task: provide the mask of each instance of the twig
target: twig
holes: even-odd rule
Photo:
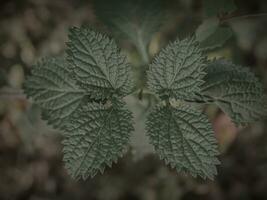
[[[259,13],[257,14],[250,14],[238,16],[232,16],[224,18],[221,19],[221,23],[226,23],[230,21],[236,20],[240,20],[250,18],[263,17],[267,17],[267,13]]]
[[[4,88],[0,89],[0,99],[14,99],[25,100],[26,98],[26,96],[24,95],[22,90],[11,88]]]

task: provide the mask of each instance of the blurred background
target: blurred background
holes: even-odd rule
[[[244,128],[236,128],[227,116],[214,107],[207,107],[206,111],[212,123],[221,151],[220,159],[222,163],[218,168],[218,175],[214,181],[205,181],[182,174],[178,174],[153,155],[153,149],[147,143],[142,124],[144,118],[142,110],[148,103],[144,100],[137,103],[129,99],[128,105],[136,111],[135,120],[139,122],[132,140],[132,146],[126,155],[104,173],[86,181],[74,181],[68,175],[62,162],[61,145],[61,137],[59,133],[49,127],[41,120],[39,108],[26,99],[21,89],[25,78],[29,73],[32,65],[41,57],[61,54],[66,47],[67,31],[70,26],[79,26],[85,24],[89,24],[102,30],[102,23],[95,17],[93,1],[79,0],[0,0],[0,7],[0,200],[72,200],[76,199],[83,200],[187,200],[195,199],[208,200],[258,200],[267,199],[267,129],[266,119]],[[233,36],[223,47],[210,53],[208,57],[221,56],[231,59],[236,63],[248,66],[257,74],[266,86],[267,82],[267,15],[233,18],[229,23],[233,31]],[[182,38],[193,33],[202,20],[203,6],[201,0],[165,0],[168,17],[164,22],[162,29],[153,38],[149,48],[152,55],[169,41],[178,37]],[[237,9],[234,13],[236,17],[250,14],[267,13],[267,0],[236,0]],[[138,59],[132,46],[127,43],[123,43],[119,45],[124,48],[131,62],[136,64]]]

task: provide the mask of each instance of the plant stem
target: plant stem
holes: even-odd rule
[[[139,93],[138,96],[141,101],[143,97],[143,91],[146,84],[146,71],[148,67],[150,61],[150,57],[148,51],[147,45],[145,43],[142,38],[141,33],[142,32],[138,31],[138,37],[136,46],[137,50],[141,56],[142,62],[144,64],[140,65],[140,71],[139,69],[140,76],[139,76],[141,84],[140,85],[141,88]]]
[[[226,23],[230,21],[236,20],[249,18],[262,17],[266,17],[267,15],[267,13],[259,13],[257,14],[250,14],[238,16],[232,16],[224,18],[221,19],[221,23]]]
[[[149,55],[148,51],[147,46],[144,42],[141,35],[140,31],[138,31],[138,38],[136,46],[138,51],[140,54],[142,58],[143,63],[146,65],[148,65],[150,61]]]
[[[10,88],[2,88],[0,91],[0,98],[3,99],[17,99],[24,100],[26,99],[25,95],[24,95],[22,90]]]

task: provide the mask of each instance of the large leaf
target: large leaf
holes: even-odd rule
[[[76,179],[82,178],[84,179],[95,176],[99,171],[103,172],[106,165],[111,166],[122,154],[129,141],[130,134],[133,130],[132,114],[125,108],[124,103],[114,101],[112,106],[106,106],[101,104],[91,103],[84,105],[76,111],[66,129],[65,137],[63,142],[64,146],[63,153],[64,151],[64,160],[67,168],[71,176]]]
[[[42,107],[43,114],[45,119],[47,119],[49,124],[51,124],[55,127],[61,127],[68,117],[72,115],[75,110],[79,107],[86,95],[85,91],[81,89],[76,85],[76,81],[72,77],[69,68],[68,64],[61,58],[48,58],[43,59],[35,65],[34,65],[30,75],[27,79],[24,85],[24,90],[28,97],[32,97],[35,103]]]
[[[126,60],[126,56],[122,55],[119,49],[113,40],[88,28],[74,28],[76,27],[70,29],[69,36],[68,51],[67,49],[68,59],[74,67],[73,68],[74,76],[80,86],[91,94],[91,97],[97,99],[103,99],[111,97],[115,93],[120,96],[125,96],[131,92],[132,88],[132,79],[130,73],[131,68],[130,67]]]
[[[169,164],[179,172],[188,172],[194,176],[198,175],[203,178],[208,178],[212,179],[217,173],[216,166],[219,162],[215,155],[218,155],[217,144],[211,125],[205,115],[196,110],[193,110],[186,106],[178,108],[173,108],[169,106],[157,106],[149,115],[147,121],[147,131],[151,142],[154,146],[161,159],[164,159],[167,164]]]
[[[215,60],[210,63],[207,68],[207,74],[205,77],[205,82],[202,86],[202,97],[205,101],[209,102],[213,102],[219,106],[222,110],[230,116],[235,123],[240,124],[245,124],[259,120],[264,116],[266,116],[266,97],[264,94],[263,86],[255,76],[254,74],[250,72],[247,68],[235,65],[227,61],[221,60]]]
[[[204,65],[205,59],[199,47],[199,43],[193,38],[188,38],[181,41],[177,40],[169,45],[159,53],[159,54],[154,60],[152,64],[150,65],[148,73],[148,85],[150,90],[157,94],[162,98],[168,98],[173,97],[177,99],[185,99],[189,98],[196,92],[200,90],[200,86],[203,82],[205,63]]]

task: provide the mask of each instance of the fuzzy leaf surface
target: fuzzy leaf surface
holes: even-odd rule
[[[193,38],[188,38],[183,40],[176,40],[175,42],[171,43],[164,49],[158,55],[150,66],[147,73],[148,79],[148,85],[149,89],[158,95],[162,98],[171,98],[181,99],[190,98],[195,92],[200,91],[200,87],[203,82],[203,78],[205,75],[204,69],[205,67],[205,58],[202,53],[199,47],[199,43]]]
[[[211,102],[215,103],[219,107],[227,114],[231,117],[234,122],[239,125],[247,124],[262,119],[262,117],[266,116],[266,97],[264,94],[264,90],[262,85],[252,72],[247,68],[235,65],[230,62],[222,60],[215,60],[210,63],[207,68],[207,74],[205,77],[205,82],[202,86],[202,97],[204,101]]]
[[[111,97],[114,94],[124,97],[130,93],[132,89],[132,80],[130,72],[131,69],[129,64],[127,63],[126,56],[123,55],[113,40],[104,35],[85,27],[79,28],[70,28],[67,55],[68,53],[68,59],[73,66],[72,70],[79,86],[90,93],[92,98],[99,99],[103,99]]]
[[[70,120],[70,122],[66,128],[63,143],[64,147],[63,151],[64,155],[64,161],[67,169],[72,177],[76,179],[80,178],[84,179],[95,176],[99,172],[103,173],[106,166],[111,166],[113,162],[116,162],[118,158],[122,155],[129,142],[130,135],[133,130],[132,115],[125,107],[125,104],[121,102],[114,102],[116,103],[109,107],[105,105],[94,103],[89,103],[80,107]]]
[[[205,178],[213,179],[216,174],[217,174],[216,165],[220,163],[216,156],[218,155],[217,144],[211,125],[205,115],[196,110],[193,110],[186,106],[175,108],[168,106],[157,106],[149,115],[147,119],[147,132],[151,142],[160,158],[164,160],[168,164],[179,172],[184,172],[189,173],[194,177],[198,176]]]
[[[63,124],[73,113],[82,103],[86,96],[85,91],[77,86],[76,81],[72,77],[68,65],[63,58],[45,58],[38,62],[33,68],[31,72],[31,76],[28,77],[24,85],[24,91],[28,97],[31,97],[37,105],[41,106],[42,110],[43,117],[47,120],[49,124],[56,128],[62,126]]]

